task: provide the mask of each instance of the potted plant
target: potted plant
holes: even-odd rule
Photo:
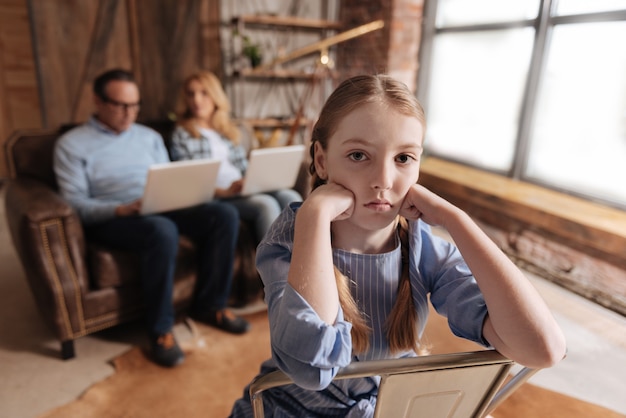
[[[262,63],[262,57],[261,46],[257,43],[252,42],[249,37],[244,35],[242,36],[243,42],[242,54],[247,57],[249,61],[252,68],[255,68]]]

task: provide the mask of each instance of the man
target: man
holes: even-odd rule
[[[113,248],[136,252],[140,255],[142,288],[152,359],[161,366],[172,367],[183,362],[184,356],[173,335],[174,313],[172,296],[176,254],[178,250],[179,234],[185,235],[194,241],[198,250],[198,278],[190,313],[193,318],[226,331],[239,334],[248,331],[249,325],[243,318],[237,317],[225,308],[231,288],[234,256],[239,224],[238,212],[231,206],[215,201],[190,208],[149,216],[140,216],[141,198],[149,165],[170,161],[161,135],[148,127],[135,123],[140,106],[139,88],[131,73],[117,69],[103,73],[94,82],[93,89],[96,112],[86,123],[71,130],[61,137],[55,147],[54,168],[61,193],[75,209],[81,218],[87,238]]]

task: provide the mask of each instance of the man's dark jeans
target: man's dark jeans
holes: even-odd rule
[[[212,202],[186,209],[169,212],[156,215],[121,217],[84,227],[87,238],[112,248],[137,252],[140,256],[143,296],[147,312],[147,323],[149,332],[153,335],[159,335],[170,331],[174,324],[173,291],[173,280],[180,235],[188,236],[196,245],[198,258],[197,281],[192,308],[196,313],[225,308],[231,290],[235,249],[238,237],[239,221],[238,211],[232,206],[218,201]]]

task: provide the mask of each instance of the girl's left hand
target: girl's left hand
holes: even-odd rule
[[[303,205],[309,207],[313,206],[322,207],[330,212],[330,220],[335,221],[347,219],[351,217],[354,210],[354,195],[351,191],[336,183],[331,182],[318,187],[310,193]]]
[[[444,226],[447,215],[455,207],[447,201],[419,184],[414,184],[409,190],[406,195],[399,213],[402,216],[410,220],[414,220],[421,218],[427,223],[434,226]]]

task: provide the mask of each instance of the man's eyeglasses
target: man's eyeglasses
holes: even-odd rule
[[[141,105],[141,102],[133,103],[125,103],[114,100],[107,97],[101,97],[103,101],[104,102],[109,104],[116,108],[116,109],[126,111],[132,110],[133,111],[138,111]]]

